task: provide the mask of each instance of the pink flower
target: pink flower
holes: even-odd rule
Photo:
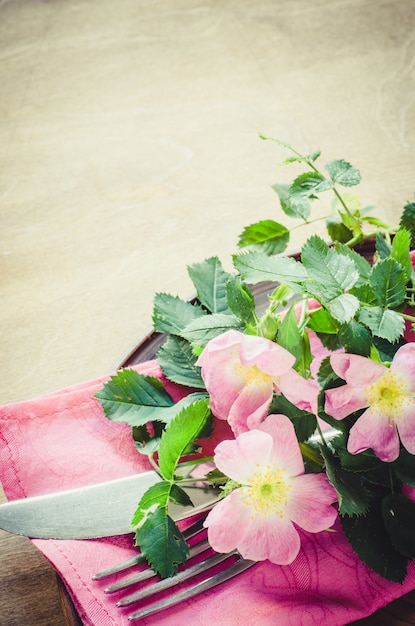
[[[259,561],[267,559],[274,563],[284,565],[292,562],[300,551],[300,538],[295,525],[315,534],[332,526],[337,516],[337,510],[330,505],[337,500],[335,492],[324,474],[304,474],[304,465],[293,426],[285,415],[270,415],[258,429],[243,433],[234,440],[223,441],[216,447],[214,460],[217,467],[230,478],[241,485],[219,502],[209,514],[204,524],[208,529],[208,539],[213,549],[219,552],[227,552],[237,548],[244,558]]]
[[[397,459],[399,455],[400,439],[403,445],[411,454],[415,454],[415,344],[409,343],[398,349],[389,368],[364,357],[351,354],[333,354],[330,360],[333,370],[338,376],[346,381],[346,385],[326,391],[325,412],[336,419],[341,420],[354,411],[368,407],[366,411],[361,415],[350,430],[347,450],[354,455],[370,447],[382,461],[391,462]]]
[[[247,335],[235,330],[229,330],[208,343],[196,364],[202,368],[201,373],[211,400],[211,410],[217,418],[227,420],[236,435],[259,425],[266,416],[280,376],[290,371],[295,361],[294,355],[275,343],[262,337]]]

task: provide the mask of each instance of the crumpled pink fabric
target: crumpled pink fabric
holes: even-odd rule
[[[336,531],[313,535],[302,532],[302,551],[289,567],[260,563],[241,575],[202,595],[140,622],[144,626],[173,626],[210,626],[215,623],[225,626],[274,626],[278,623],[287,626],[340,626],[366,616],[400,596],[415,588],[415,568],[412,562],[403,585],[386,581],[363,565],[355,556],[337,524]],[[93,397],[106,379],[102,378],[29,401],[3,406],[0,410],[0,478],[9,500],[90,484],[131,474],[148,469],[147,461],[135,451],[128,426],[110,421],[105,417],[99,404]],[[32,540],[38,548],[53,565],[64,581],[85,626],[123,626],[128,624],[127,613],[115,607],[115,598],[103,593],[108,581],[92,581],[92,574],[133,555],[132,535],[97,540]],[[144,373],[161,376],[160,370],[153,361],[136,367]],[[166,387],[176,401],[183,395],[183,390],[168,383]]]

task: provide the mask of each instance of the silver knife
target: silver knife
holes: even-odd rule
[[[156,472],[149,471],[143,473],[89,486],[7,502],[0,506],[0,528],[9,532],[33,538],[78,539],[97,538],[132,533],[131,520],[141,497],[150,486],[161,480]],[[217,501],[219,493],[217,489],[210,487],[182,486],[191,499],[194,506],[169,505],[169,514],[177,521],[195,513],[208,509]]]

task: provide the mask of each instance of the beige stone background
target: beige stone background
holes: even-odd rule
[[[193,294],[185,266],[215,254],[228,266],[242,227],[258,219],[281,218],[272,184],[289,180],[294,172],[277,164],[287,155],[273,143],[259,140],[260,133],[287,141],[303,152],[322,149],[322,162],[343,157],[362,170],[361,198],[365,204],[375,204],[381,216],[395,223],[405,202],[414,200],[415,88],[415,6],[413,0],[99,0],[1,0],[0,5],[0,195],[1,365],[0,404],[21,400],[108,373],[151,325],[152,299],[157,290],[187,296]],[[49,606],[43,602],[34,616],[27,588],[52,575],[31,551],[30,585],[16,591],[17,609],[10,580],[28,571],[13,551],[31,549],[30,544],[2,534],[1,548],[8,571],[0,564],[0,626],[60,626],[64,623],[53,593]],[[310,231],[298,230],[291,245],[296,249]]]

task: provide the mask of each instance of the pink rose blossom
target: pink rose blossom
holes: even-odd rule
[[[285,349],[272,341],[258,336],[246,335],[236,330],[229,330],[208,343],[196,364],[202,368],[201,374],[210,396],[212,413],[219,419],[227,420],[236,435],[259,426],[268,413],[274,391],[281,392],[294,404],[300,408],[316,412],[319,387],[312,379],[303,379],[292,367],[295,362],[295,357]]]
[[[217,552],[227,552],[236,548],[244,558],[259,561],[267,559],[276,564],[290,564],[300,551],[300,537],[295,525],[311,533],[320,532],[332,526],[337,516],[337,510],[330,505],[337,500],[335,491],[324,474],[304,474],[304,464],[293,426],[285,415],[270,415],[258,429],[243,433],[234,440],[223,441],[216,447],[214,460],[217,467],[230,478],[241,485],[219,502],[209,514],[205,522],[208,532],[209,543]]]
[[[394,357],[390,368],[361,356],[350,354],[333,354],[330,360],[333,370],[338,376],[346,381],[346,385],[326,391],[325,412],[336,419],[341,420],[351,413],[360,409],[367,408],[350,430],[347,450],[354,455],[370,447],[382,461],[391,462],[398,458],[400,445],[399,438],[408,452],[415,455],[415,344],[409,343],[399,348]]]

